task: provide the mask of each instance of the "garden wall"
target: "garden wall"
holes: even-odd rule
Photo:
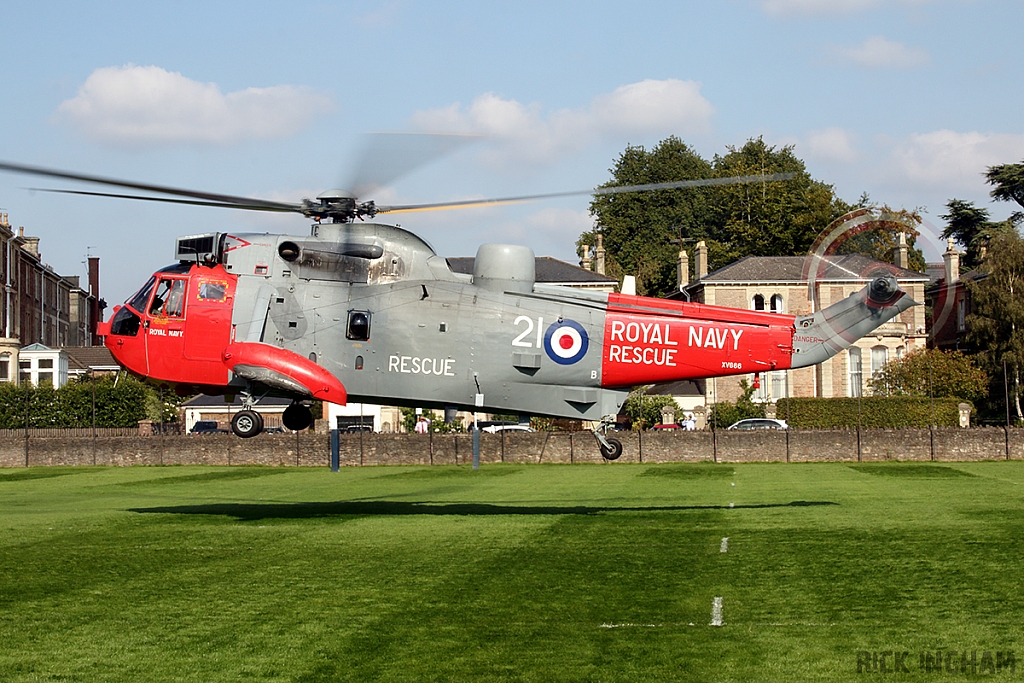
[[[938,461],[962,461],[1024,459],[1024,429],[973,428],[752,431],[723,431],[623,432],[613,435],[624,443],[619,463],[708,462],[843,462],[895,460]],[[31,433],[27,436],[0,435],[0,467],[71,465],[219,465],[330,466],[330,436],[321,434],[263,435],[245,440],[226,434],[194,435],[117,436],[111,435],[38,436]],[[340,435],[340,461],[343,466],[376,465],[464,465],[472,462],[472,436],[467,434],[364,434]],[[591,433],[541,432],[535,433],[481,434],[481,463],[604,463]]]

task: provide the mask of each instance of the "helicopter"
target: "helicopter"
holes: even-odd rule
[[[580,194],[614,194],[740,183],[786,181],[792,173],[705,179],[451,203],[381,206],[344,191],[330,191],[295,204],[168,187],[0,161],[0,170],[145,191],[148,195],[57,189],[52,192],[262,211],[299,213],[313,221],[308,236],[223,232],[178,237],[173,264],[159,270],[97,330],[124,369],[153,384],[171,386],[180,394],[238,394],[243,408],[232,417],[231,429],[238,437],[251,438],[264,430],[256,405],[269,394],[293,399],[283,416],[284,426],[297,431],[313,424],[310,402],[318,400],[344,405],[348,401],[538,415],[591,421],[601,456],[612,461],[622,453],[622,442],[607,435],[632,386],[798,368],[821,363],[915,304],[891,275],[881,275],[847,298],[806,316],[754,311],[618,293],[595,293],[535,282],[535,253],[525,245],[483,244],[478,248],[471,275],[457,273],[425,240],[403,227],[373,221],[379,215],[542,199]]]

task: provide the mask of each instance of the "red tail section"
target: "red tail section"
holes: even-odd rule
[[[794,325],[794,316],[617,294],[611,294],[605,323],[602,368],[602,387],[617,387],[765,371],[789,368],[792,360]]]

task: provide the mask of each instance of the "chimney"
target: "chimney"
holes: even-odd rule
[[[688,255],[684,249],[681,249],[678,256],[677,263],[677,289],[680,291],[689,284],[689,259]]]
[[[580,247],[580,254],[581,258],[579,266],[588,271],[592,271],[592,261],[590,255],[590,248],[587,244]]]
[[[601,275],[605,275],[605,250],[603,246],[603,235],[600,233],[597,234],[597,244],[595,252],[596,256],[596,272]]]
[[[696,267],[695,280],[700,280],[707,276],[708,272],[708,249],[704,240],[697,243],[695,250],[695,265]]]
[[[947,239],[947,249],[943,256],[945,268],[945,278],[947,285],[959,281],[959,253],[955,248],[953,238]]]
[[[907,243],[906,234],[901,231],[898,235],[899,242],[897,247],[895,265],[900,268],[909,269],[909,251]]]
[[[23,249],[36,257],[42,259],[39,250],[39,245],[40,237],[24,237],[25,243]],[[22,234],[23,236],[23,228],[21,228]]]
[[[91,345],[95,346],[99,346],[101,342],[97,332],[98,323],[102,314],[100,306],[99,283],[99,258],[89,256],[88,261],[89,312],[88,330]]]

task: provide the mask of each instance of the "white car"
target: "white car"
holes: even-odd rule
[[[537,431],[526,425],[516,424],[514,425],[492,425],[482,428],[481,431],[493,434],[504,431],[505,432],[527,432],[531,433]]]
[[[768,418],[747,418],[739,421],[729,426],[727,430],[743,430],[772,429],[783,430],[788,429],[788,424],[783,420]]]

